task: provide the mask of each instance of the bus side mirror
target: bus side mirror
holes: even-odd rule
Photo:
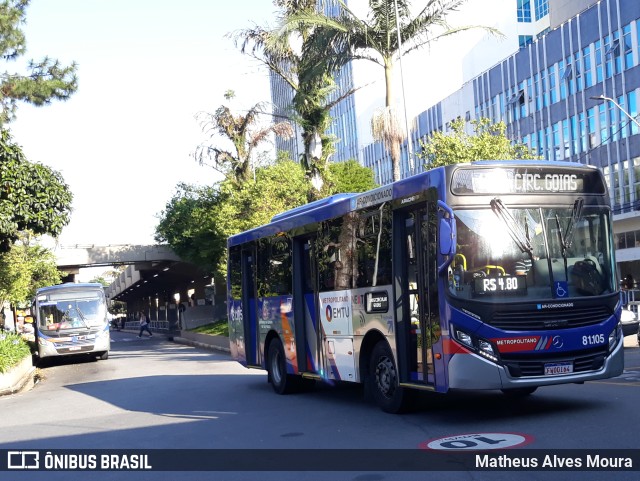
[[[457,235],[455,218],[452,209],[442,201],[438,201],[438,206],[443,212],[439,225],[439,250],[441,255],[447,258],[438,268],[439,272],[442,272],[452,261],[456,253]]]

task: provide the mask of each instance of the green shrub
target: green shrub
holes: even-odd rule
[[[30,348],[27,342],[19,335],[12,333],[0,333],[0,373],[6,372],[18,364],[26,357],[30,356],[31,354]]]
[[[215,335],[219,335],[228,337],[228,323],[226,319],[222,320],[195,328],[191,331],[202,334]]]

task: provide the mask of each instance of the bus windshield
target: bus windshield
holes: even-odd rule
[[[482,301],[503,303],[510,300],[541,300],[596,296],[613,292],[615,288],[609,213],[605,208],[583,206],[582,198],[567,207],[507,207],[497,198],[487,208],[456,210],[458,240],[457,253],[449,269],[449,292],[457,297]]]
[[[58,300],[44,301],[39,303],[39,316],[40,328],[44,330],[61,332],[66,330],[82,328],[88,329],[103,326],[105,321],[105,315],[106,315],[104,303],[101,298],[95,298],[64,300]]]

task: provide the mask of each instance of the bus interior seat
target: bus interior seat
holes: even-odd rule
[[[572,282],[572,269],[576,262],[588,259],[594,262],[598,273],[602,274],[602,269],[596,257],[592,256],[585,256],[583,257],[571,257],[567,258],[567,270],[568,278],[565,278],[564,261],[562,258],[552,258],[551,262],[554,280],[568,280],[570,285]],[[534,261],[533,268],[536,284],[544,284],[550,282],[548,259],[539,259]]]

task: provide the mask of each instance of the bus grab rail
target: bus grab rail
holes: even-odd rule
[[[445,212],[440,220],[439,233],[439,242],[440,254],[447,257],[445,261],[440,265],[438,267],[438,272],[441,272],[449,266],[455,257],[456,249],[457,236],[455,219],[453,209],[439,199],[437,203],[439,209]]]

